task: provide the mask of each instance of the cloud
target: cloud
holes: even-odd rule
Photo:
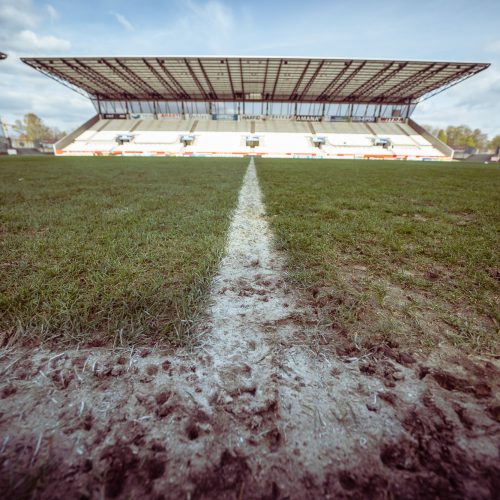
[[[35,27],[38,23],[40,19],[39,13],[38,15],[31,0],[0,0],[0,26],[2,31],[15,29],[20,27],[31,28]]]
[[[45,11],[46,11],[49,18],[53,21],[57,20],[60,16],[58,11],[57,11],[55,7],[50,4],[47,4],[45,7]]]
[[[196,47],[194,50],[215,53],[229,53],[241,35],[245,32],[246,24],[245,16],[241,16],[237,24],[233,12],[234,4],[226,4],[219,0],[198,1],[194,0],[177,0],[177,3],[182,7],[178,9],[179,13],[166,30],[164,26],[154,26],[152,35],[149,40],[154,39],[155,43],[162,43],[180,47],[183,52],[192,51],[191,47]],[[237,9],[242,13],[237,4]],[[237,25],[239,30],[234,29]]]
[[[224,4],[217,0],[210,0],[205,3],[198,3],[192,0],[186,0],[185,4],[192,13],[212,28],[227,33],[233,30],[234,20],[231,11]]]
[[[38,28],[42,21],[48,18],[54,21],[59,15],[56,9],[50,4],[45,5],[45,9],[41,9],[35,6],[31,0],[0,0],[0,45],[3,51],[18,51],[28,53],[44,51],[51,51],[56,52],[70,50],[71,44],[68,40],[49,34],[40,34]]]
[[[52,51],[56,52],[69,50],[71,48],[71,44],[69,41],[49,35],[45,36],[38,36],[35,32],[28,30],[23,30],[15,35],[10,41],[9,48],[23,52],[34,51]]]
[[[418,122],[440,127],[451,125],[465,124],[475,128],[479,128],[491,136],[497,135],[500,128],[500,70],[493,66],[483,72],[418,105],[414,115]]]
[[[130,21],[123,15],[119,13],[111,12],[111,13],[116,19],[120,25],[128,31],[132,32],[133,30],[134,32],[134,27]]]
[[[8,123],[12,123],[28,112],[34,112],[39,116],[50,126],[54,126],[67,131],[73,130],[96,112],[88,99],[59,84],[35,71],[18,60],[7,63],[10,58],[3,62],[10,65],[5,72],[3,64],[1,68],[2,76],[0,80],[0,92],[2,99],[1,117]]]

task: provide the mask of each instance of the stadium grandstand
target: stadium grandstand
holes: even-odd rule
[[[490,65],[482,63],[381,60],[265,57],[124,57],[22,58],[23,62],[72,89],[90,98],[97,115],[55,144],[55,155],[242,156],[328,158],[365,158],[431,160],[451,160],[454,152],[410,118],[418,103],[486,69]]]

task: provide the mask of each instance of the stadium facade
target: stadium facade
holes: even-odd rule
[[[277,57],[179,57],[125,57],[23,58],[24,62],[53,79],[90,98],[96,110],[95,116],[55,145],[56,155],[234,156],[413,159],[418,160],[451,160],[453,152],[450,148],[428,133],[410,118],[418,103],[486,69],[489,63]]]

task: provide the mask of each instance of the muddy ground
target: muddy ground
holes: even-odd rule
[[[445,347],[429,355],[411,353],[395,345],[382,344],[361,351],[347,339],[325,330],[311,306],[287,285],[282,256],[274,253],[253,165],[247,173],[229,235],[227,251],[216,278],[205,317],[200,321],[196,346],[189,350],[83,348],[69,351],[12,348],[0,350],[0,490],[3,498],[183,498],[236,499],[251,498],[497,498],[500,490],[500,360],[469,357]]]
[[[318,395],[331,395],[326,401],[314,400],[315,387],[306,387],[302,375],[294,369],[295,348],[280,346],[280,356],[271,353],[273,369],[268,377],[261,378],[258,365],[241,363],[228,372],[223,384],[207,388],[205,381],[213,365],[210,355],[201,353],[183,357],[144,350],[105,352],[87,351],[56,353],[13,350],[3,355],[0,412],[0,488],[3,498],[340,498],[382,497],[407,498],[496,498],[500,489],[500,426],[499,371],[491,362],[454,357],[422,360],[386,347],[364,358],[311,358],[318,370]]]

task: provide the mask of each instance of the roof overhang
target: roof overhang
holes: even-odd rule
[[[418,102],[421,98],[429,97],[478,73],[489,67],[487,63],[354,59],[332,59],[291,57],[160,56],[156,57],[51,57],[22,58],[22,61],[48,76],[93,99],[106,100],[172,101],[249,101],[329,103],[406,104]]]

